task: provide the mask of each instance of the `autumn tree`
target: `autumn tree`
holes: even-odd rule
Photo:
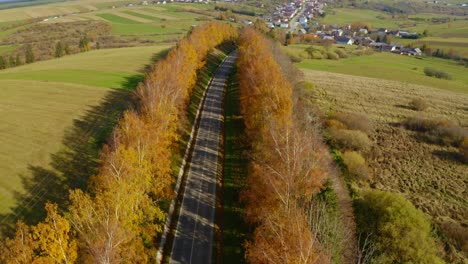
[[[64,54],[64,49],[62,44],[61,41],[58,41],[56,45],[55,52],[55,57],[58,58],[62,57]]]
[[[45,221],[32,228],[34,245],[31,258],[36,258],[43,263],[73,263],[79,254],[80,263],[155,263],[157,239],[162,230],[166,214],[161,204],[173,198],[172,151],[180,137],[180,130],[184,128],[187,114],[186,109],[194,86],[197,80],[197,71],[204,65],[208,52],[225,41],[233,41],[237,36],[237,31],[232,25],[215,22],[211,22],[195,28],[171,50],[165,58],[156,63],[146,75],[145,80],[138,85],[136,94],[139,100],[138,109],[126,111],[101,152],[101,163],[98,174],[93,176],[89,185],[90,194],[79,190],[72,190],[66,221],[57,211],[57,206],[47,205],[48,216]],[[89,40],[85,36],[80,42],[80,50],[85,51],[89,50]],[[12,250],[8,244],[5,250]],[[75,233],[78,238],[75,243]]]
[[[75,238],[74,231],[72,230],[68,221],[58,213],[58,208],[57,204],[53,204],[47,203],[45,206],[47,212],[47,216],[44,222],[39,223],[37,226],[33,227],[33,237],[37,242],[37,247],[40,252],[38,260],[39,262],[48,263],[67,263],[65,264],[75,263],[77,256],[77,244]]]
[[[16,55],[15,64],[17,66],[19,66],[23,64],[23,62],[22,62],[19,54]]]
[[[32,46],[29,44],[27,44],[25,50],[26,48],[25,59],[26,64],[33,63],[35,60],[34,51],[33,53]]]
[[[85,52],[91,50],[91,48],[89,40],[87,36],[84,36],[81,40],[80,38],[79,47],[81,52]]]
[[[36,247],[36,244],[33,239],[30,227],[25,224],[21,221],[17,222],[16,232],[14,238],[6,238],[5,242],[3,243],[0,242],[0,262],[7,264],[28,264],[32,263],[36,256],[34,251]]]
[[[3,56],[0,56],[0,70],[2,69],[6,69],[7,67],[8,66],[6,61]]]
[[[71,54],[71,51],[69,46],[67,42],[66,44],[65,42],[64,46],[63,50],[64,48],[64,53],[67,55]]]
[[[15,60],[15,58],[14,57],[10,55],[9,58],[9,67],[13,67],[17,66]]]
[[[319,190],[327,176],[321,152],[324,151],[316,137],[312,136],[313,131],[305,124],[298,125],[293,115],[292,85],[284,76],[282,69],[274,59],[270,44],[263,36],[251,28],[245,28],[239,38],[238,72],[240,91],[240,109],[243,116],[247,134],[252,146],[251,160],[246,188],[241,195],[246,207],[245,214],[248,222],[258,225],[254,233],[254,238],[247,248],[247,257],[251,263],[326,263],[316,239],[312,233],[304,210],[307,206],[315,192]]]
[[[293,264],[311,264],[315,263],[326,264],[325,258],[317,252],[318,245],[309,227],[308,220],[300,209],[289,210],[287,215],[277,212],[273,212],[265,217],[259,227],[257,227],[254,233],[254,244],[250,243],[247,244],[247,258],[250,263]]]

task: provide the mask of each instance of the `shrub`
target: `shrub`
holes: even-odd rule
[[[421,132],[426,132],[425,136],[428,141],[434,143],[448,145],[460,146],[462,143],[465,137],[468,137],[468,131],[464,128],[460,127],[456,122],[450,120],[444,119],[432,119],[420,116],[415,116],[409,117],[404,121],[403,120],[403,125],[408,129]]]
[[[299,56],[297,56],[293,54],[288,54],[288,56],[293,63],[298,63],[302,61],[302,58]]]
[[[335,52],[340,58],[347,58],[349,57],[347,52],[345,50],[341,49],[336,49]]]
[[[347,128],[353,130],[358,130],[368,134],[372,131],[372,126],[367,116],[361,114],[353,113],[339,112],[332,116],[332,118],[337,120],[346,125]]]
[[[402,195],[376,190],[367,190],[362,192],[362,196],[355,201],[355,211],[357,215],[358,227],[363,234],[371,234],[371,243],[375,245],[376,250],[374,259],[372,263],[386,264],[387,263],[444,263],[437,255],[438,254],[436,244],[431,234],[431,226],[430,222],[422,212],[417,209],[407,200]]]
[[[362,155],[357,152],[353,151],[346,151],[343,155],[343,161],[347,168],[350,174],[358,179],[364,180],[368,179],[369,171],[368,173],[368,168],[365,160],[362,156]]]
[[[331,119],[327,120],[326,124],[327,128],[332,129],[345,129],[347,128],[346,125],[339,121],[335,119]]]
[[[323,59],[325,58],[324,55],[321,51],[315,50],[317,51],[314,51],[311,53],[310,54],[311,59]]]
[[[336,53],[332,51],[327,51],[326,54],[327,58],[333,60],[339,60],[340,56]]]
[[[426,132],[424,131],[429,131],[433,129],[437,126],[437,122],[438,121],[427,118],[420,116],[411,116],[413,117],[409,117],[405,120],[404,120],[402,124],[408,129],[415,131]]]
[[[444,222],[443,222],[441,226],[442,231],[444,235],[454,242],[454,246],[455,245],[462,251],[468,253],[468,228],[463,226],[456,222],[452,220],[448,220]]]
[[[452,121],[445,123],[446,119],[438,123],[436,127],[427,134],[427,137],[431,142],[439,144],[447,145],[460,146],[464,140],[464,138],[468,136],[467,130],[461,127],[457,124]]]
[[[418,111],[422,111],[426,110],[429,107],[428,102],[421,98],[414,98],[409,104],[409,106],[413,109]]]
[[[452,78],[449,74],[439,70],[433,68],[427,67],[424,68],[424,73],[428,76],[437,78],[442,79],[444,79],[451,80]]]
[[[334,129],[330,131],[332,142],[340,148],[350,150],[362,151],[366,151],[370,149],[371,142],[366,134],[360,131],[341,129]]]

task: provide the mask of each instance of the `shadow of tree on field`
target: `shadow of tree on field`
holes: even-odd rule
[[[454,151],[440,150],[436,150],[432,153],[440,159],[444,160],[448,160],[462,163],[463,161],[463,155],[460,153]]]
[[[21,176],[24,192],[15,192],[15,198],[18,204],[11,209],[12,213],[0,215],[1,233],[11,235],[16,222],[21,219],[28,224],[35,224],[45,218],[46,214],[44,206],[47,201],[57,203],[62,210],[68,206],[68,198],[69,190],[78,188],[86,190],[90,177],[96,174],[99,166],[99,153],[102,146],[106,141],[124,110],[130,106],[129,96],[132,91],[120,89],[113,89],[103,98],[99,105],[90,108],[82,118],[73,120],[73,126],[66,131],[62,142],[64,147],[58,152],[51,155],[50,167],[28,166],[29,172]]]
[[[21,176],[24,192],[18,192],[14,194],[17,205],[11,209],[12,213],[0,214],[0,237],[13,235],[17,221],[22,220],[28,225],[36,224],[45,218],[46,214],[44,206],[47,201],[57,203],[62,211],[69,206],[69,191],[77,188],[87,190],[90,177],[98,172],[100,161],[99,157],[101,148],[106,142],[122,114],[126,109],[133,108],[137,105],[136,97],[133,92],[137,86],[144,78],[144,73],[153,67],[155,62],[165,57],[171,48],[152,54],[150,63],[142,68],[139,73],[125,77],[120,87],[111,89],[97,106],[92,106],[81,118],[73,120],[73,125],[66,130],[62,140],[63,148],[58,152],[51,155],[50,166],[46,167],[29,165],[27,174]]]

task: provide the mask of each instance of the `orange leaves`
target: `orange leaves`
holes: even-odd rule
[[[74,232],[71,228],[69,222],[57,213],[58,209],[56,204],[47,203],[45,206],[48,214],[44,222],[39,223],[37,226],[33,227],[33,236],[37,243],[38,249],[42,252],[38,262],[49,263],[75,263],[77,256],[77,244],[75,239]]]
[[[287,125],[290,122],[292,113],[292,103],[291,99],[292,87],[283,76],[280,68],[273,58],[267,41],[261,35],[250,28],[246,28],[240,36],[239,47],[239,59],[238,63],[239,73],[239,79],[241,102],[241,111],[244,115],[247,132],[253,138],[257,137],[262,138],[264,133],[268,132],[273,122],[277,126]]]
[[[259,225],[254,234],[254,242],[247,247],[247,258],[252,263],[323,263],[318,252],[319,245],[311,230],[310,224],[302,208],[321,187],[327,176],[323,167],[326,163],[321,155],[322,148],[313,131],[309,131],[307,125],[296,125],[293,119],[292,86],[283,75],[282,70],[273,57],[269,42],[252,28],[245,28],[240,37],[238,67],[241,109],[246,127],[246,132],[253,145],[252,161],[249,172],[247,189],[241,196],[246,205],[246,217],[248,221]]]
[[[235,29],[226,24],[214,22],[195,28],[189,36],[181,40],[168,54],[165,59],[158,62],[136,90],[140,105],[139,112],[127,111],[114,131],[111,144],[103,151],[102,159],[103,163],[99,174],[94,177],[92,186],[95,196],[91,197],[81,192],[74,192],[72,196],[71,220],[78,231],[85,252],[90,252],[89,261],[94,262],[121,260],[142,263],[151,262],[152,247],[156,244],[157,233],[161,232],[165,214],[159,206],[161,200],[172,198],[171,151],[178,138],[178,129],[182,127],[186,114],[186,108],[197,79],[197,74],[209,50],[227,40],[232,40],[236,35]]]
[[[14,263],[28,264],[55,263],[75,263],[77,259],[77,243],[75,235],[68,221],[58,213],[58,208],[56,204],[47,203],[45,207],[48,213],[45,221],[38,223],[36,226],[30,227],[19,221],[17,227],[15,237],[12,239],[7,238],[4,245],[0,245],[0,261],[7,264]]]
[[[316,251],[317,245],[315,245],[315,240],[311,231],[308,227],[308,220],[300,209],[289,210],[287,217],[282,212],[274,211],[269,214],[256,229],[254,233],[254,238],[255,244],[247,244],[247,257],[250,263],[291,264],[309,264],[318,263],[325,264],[325,262],[319,260],[320,255]]]

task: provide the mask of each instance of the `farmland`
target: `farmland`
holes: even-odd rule
[[[75,1],[77,2],[56,3],[45,6],[32,6],[13,9],[0,10],[0,28],[4,28],[0,33],[0,55],[6,56],[19,54],[23,56],[22,44],[30,42],[39,54],[39,58],[48,59],[54,56],[53,45],[47,43],[55,43],[60,40],[68,43],[75,54],[78,44],[77,31],[81,38],[87,31],[95,31],[88,34],[92,41],[99,41],[102,48],[139,46],[152,45],[163,42],[173,42],[185,35],[193,25],[198,25],[216,16],[217,12],[211,12],[206,10],[213,9],[213,5],[191,4],[172,4],[155,6],[151,5],[142,6],[136,3],[132,6],[127,6],[128,2]],[[57,36],[56,32],[62,33]],[[82,29],[92,27],[87,30]]]
[[[466,74],[466,68],[458,64],[456,61],[436,58],[427,58],[421,59],[389,53],[376,53],[366,56],[353,56],[347,59],[335,60],[313,60],[307,59],[297,64],[300,68],[327,71],[336,73],[340,73],[399,81],[409,84],[416,84],[434,87],[462,93],[468,93],[468,77]],[[426,76],[423,71],[426,66],[435,68],[448,73],[453,76],[453,80],[441,80]]]
[[[368,184],[373,188],[393,192],[401,193],[407,198],[418,208],[430,216],[442,231],[443,235],[451,239],[456,240],[457,235],[449,230],[458,230],[467,224],[466,180],[468,176],[466,166],[457,158],[458,149],[454,147],[435,144],[424,141],[417,132],[407,130],[400,125],[405,118],[417,115],[417,112],[406,106],[413,98],[424,98],[431,105],[424,115],[434,118],[446,118],[459,123],[463,127],[468,127],[468,95],[430,87],[397,81],[393,81],[312,70],[304,70],[305,78],[315,84],[317,100],[324,113],[332,114],[338,111],[365,114],[373,124],[374,129],[370,136],[374,146],[366,156],[371,172],[371,176]],[[466,236],[466,231],[458,231],[458,237]],[[451,242],[458,243],[463,246],[463,242]]]
[[[153,55],[168,49],[168,45],[131,48],[111,49],[88,52],[53,60],[45,61],[13,68],[0,72],[0,87],[2,87],[0,99],[1,111],[5,113],[0,119],[0,129],[2,150],[0,154],[0,168],[1,204],[0,213],[9,213],[9,208],[15,204],[15,192],[24,192],[21,178],[30,179],[34,166],[50,170],[51,154],[64,149],[62,142],[65,132],[75,129],[74,124],[88,116],[91,110],[105,103],[114,94],[119,93],[121,98],[128,98],[128,92],[123,91],[133,89],[137,81],[141,79],[145,65],[151,62]],[[101,130],[93,132],[98,134],[109,128],[101,127],[105,124],[90,124],[82,128],[85,131]],[[106,109],[106,111],[118,112],[119,104],[114,101],[116,110]],[[118,61],[126,63],[115,63]]]
[[[429,45],[434,50],[438,48],[448,51],[451,49],[457,52],[464,57],[468,57],[468,24],[466,17],[437,14],[424,13],[409,15],[392,15],[379,11],[363,9],[343,8],[336,8],[331,10],[329,14],[322,20],[323,23],[340,25],[351,24],[354,22],[364,22],[369,24],[373,28],[387,28],[390,30],[406,30],[410,32],[416,32],[421,34],[425,30],[429,30],[429,37],[414,40],[394,38],[394,42],[404,44],[408,44],[412,43],[419,46],[425,43]]]

